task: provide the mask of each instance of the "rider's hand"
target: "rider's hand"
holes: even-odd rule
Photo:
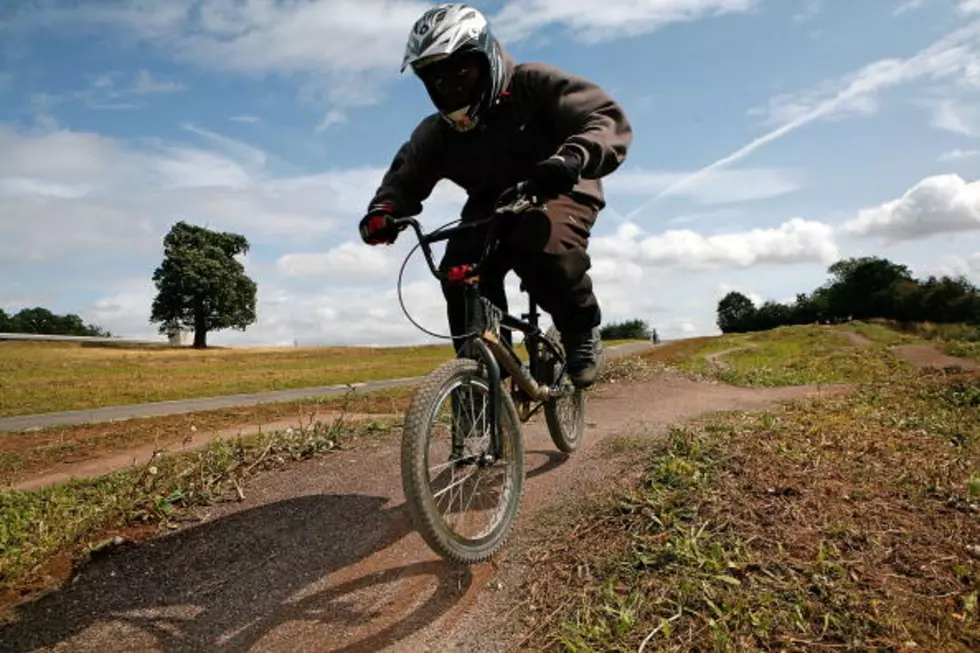
[[[362,219],[359,224],[359,230],[362,240],[368,245],[393,244],[396,240],[400,231],[395,225],[392,213],[394,208],[389,205],[380,205],[372,208]]]
[[[566,147],[561,149],[554,155],[536,165],[531,174],[530,179],[536,189],[551,197],[566,194],[572,190],[578,181],[584,162],[580,154],[575,148]]]

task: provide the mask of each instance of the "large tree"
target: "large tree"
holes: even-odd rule
[[[718,302],[716,324],[723,333],[746,332],[754,329],[757,310],[750,298],[743,294],[736,291],[730,291]]]
[[[256,284],[245,274],[243,266],[234,256],[248,252],[249,244],[243,235],[215,231],[181,222],[175,223],[164,239],[164,259],[152,276],[159,293],[153,301],[150,323],[161,323],[159,333],[168,334],[180,328],[194,329],[194,348],[207,347],[207,332],[230,328],[243,331],[256,320]]]
[[[836,317],[862,319],[895,315],[897,308],[895,304],[895,290],[902,284],[913,280],[910,270],[907,266],[894,263],[886,259],[872,256],[840,260],[829,267],[828,272],[835,278],[826,289],[831,309]]]

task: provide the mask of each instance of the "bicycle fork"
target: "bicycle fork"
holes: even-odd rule
[[[501,402],[502,384],[500,367],[493,353],[481,337],[487,329],[487,318],[480,300],[479,277],[462,274],[456,282],[463,287],[465,310],[465,324],[464,333],[468,334],[467,339],[459,350],[458,357],[469,358],[482,362],[486,368],[488,378],[489,394],[488,416],[490,425],[490,446],[484,460],[479,462],[490,464],[502,457],[503,449],[499,420]],[[464,435],[459,428],[452,428],[453,456],[462,455]]]

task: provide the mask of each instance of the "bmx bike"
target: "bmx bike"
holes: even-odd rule
[[[419,241],[404,261],[420,246],[431,274],[442,282],[461,287],[465,298],[466,325],[457,356],[427,374],[413,392],[404,422],[401,452],[402,485],[411,520],[427,545],[443,557],[457,563],[472,564],[488,560],[504,543],[516,520],[524,490],[525,470],[522,425],[543,408],[550,437],[560,452],[571,453],[579,448],[585,428],[586,393],[573,385],[566,373],[566,359],[558,331],[553,326],[543,333],[539,327],[538,307],[529,295],[529,310],[519,318],[506,313],[480,294],[479,276],[495,246],[499,222],[540,204],[526,184],[517,185],[512,201],[497,207],[490,218],[424,233],[418,221],[412,218],[395,219],[397,229],[414,228]],[[480,260],[441,272],[434,263],[430,244],[482,225],[489,226]],[[527,361],[523,360],[505,335],[504,330],[523,332]],[[453,518],[463,518],[468,512],[485,523],[466,533]],[[472,496],[495,479],[499,481],[496,500]],[[444,434],[446,444],[432,452],[428,446]],[[602,358],[601,344],[596,333],[597,357]],[[440,408],[446,402],[450,406],[448,418]],[[468,488],[474,493],[468,499],[463,495]]]

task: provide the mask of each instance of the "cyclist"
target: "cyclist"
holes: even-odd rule
[[[600,179],[620,167],[632,142],[632,129],[622,107],[595,83],[542,63],[515,63],[491,32],[486,18],[474,7],[450,2],[427,10],[414,24],[407,43],[401,70],[410,66],[423,83],[437,111],[421,120],[395,155],[358,228],[364,242],[373,245],[394,243],[399,234],[392,221],[396,217],[418,215],[438,180],[449,179],[469,194],[461,213],[462,223],[487,217],[506,190],[525,180],[549,201],[539,210],[533,209],[502,229],[492,265],[481,275],[480,292],[502,309],[508,309],[503,277],[513,269],[534,301],[551,317],[563,340],[570,379],[579,388],[589,387],[596,378],[596,351],[601,312],[588,271],[592,265],[586,248],[598,212],[606,205]],[[440,269],[477,261],[486,235],[476,228],[448,240]],[[449,325],[458,352],[465,326],[462,289],[443,283]]]

